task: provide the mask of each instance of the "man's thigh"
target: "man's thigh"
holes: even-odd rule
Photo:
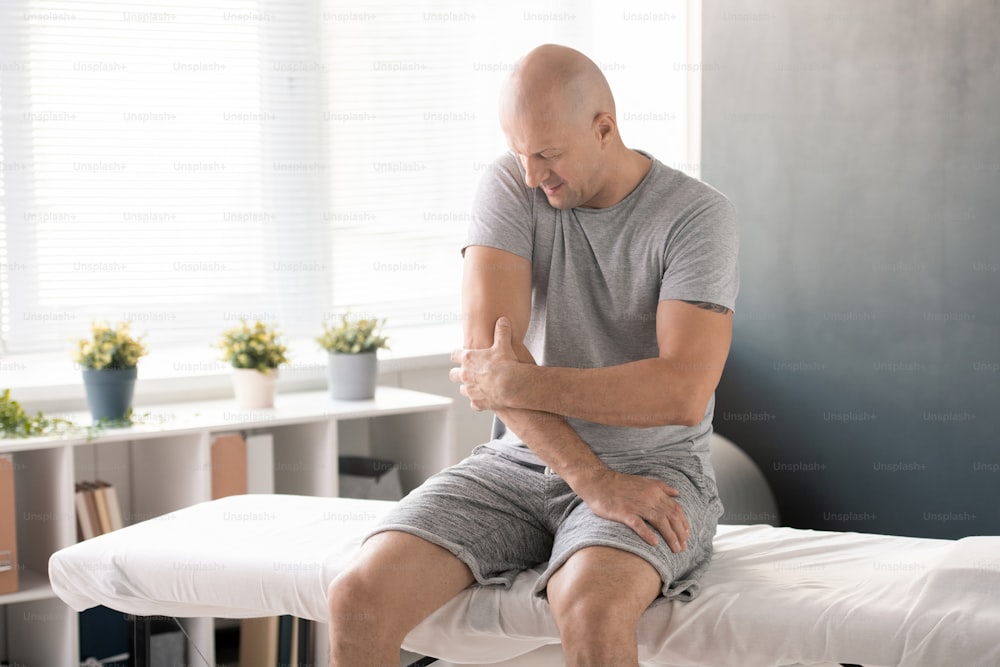
[[[450,552],[466,565],[480,584],[509,586],[519,572],[548,560],[552,545],[552,533],[543,523],[545,475],[540,471],[510,460],[491,451],[480,448],[465,460],[433,476],[399,502],[370,536],[369,540],[387,531],[397,531],[421,538]]]
[[[468,567],[448,551],[411,534],[386,530],[366,541],[351,564],[331,583],[329,591],[330,622],[340,630],[375,622],[389,634],[404,635],[431,613],[474,582],[474,578]]]
[[[692,599],[698,592],[697,580],[711,561],[713,540],[718,519],[723,511],[714,482],[703,474],[700,464],[692,457],[682,457],[675,461],[658,461],[644,467],[639,464],[616,467],[620,472],[647,476],[664,481],[680,491],[679,501],[692,528],[686,550],[674,553],[660,534],[657,545],[649,545],[626,525],[597,516],[569,489],[564,500],[565,508],[560,510],[565,518],[556,530],[550,561],[535,587],[535,594],[543,595],[551,577],[577,553],[590,547],[605,547],[629,554],[643,561],[657,573],[660,583],[660,594],[667,599]],[[610,562],[605,565],[613,572],[618,565]]]

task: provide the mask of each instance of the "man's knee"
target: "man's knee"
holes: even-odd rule
[[[347,569],[339,574],[328,586],[327,593],[328,620],[331,633],[341,641],[349,641],[362,636],[374,641],[372,634],[376,628],[383,632],[389,631],[393,626],[390,616],[394,605],[386,600],[386,591],[379,590],[382,586],[377,578],[372,577],[363,565]],[[386,636],[382,639],[389,641],[395,638]]]
[[[547,597],[563,639],[598,643],[614,637],[634,636],[639,617],[660,592],[661,580],[655,568],[638,556],[609,547],[589,547],[574,554],[550,579],[547,585]]]
[[[367,541],[356,559],[329,584],[327,592],[327,601],[331,628],[337,627],[349,632],[350,628],[377,627],[382,632],[401,637],[427,615],[474,580],[467,566],[444,549],[408,533],[388,531],[374,536]]]
[[[421,559],[407,560],[404,556],[408,543],[419,539],[407,534],[390,531],[373,536],[362,547],[358,555],[329,585],[327,591],[327,601],[331,614],[335,611],[340,612],[336,618],[331,617],[331,623],[340,620],[359,621],[376,620],[370,616],[382,607],[391,608],[406,586],[404,582],[411,581],[418,574],[416,570],[421,566]]]
[[[636,630],[638,617],[632,610],[617,600],[609,600],[598,595],[584,592],[580,595],[572,596],[558,604],[552,604],[553,614],[562,639],[565,644],[591,644],[602,645],[612,640],[634,636]]]
[[[362,620],[367,616],[363,615],[352,616],[347,613],[353,609],[360,609],[359,602],[366,601],[371,602],[379,597],[373,593],[377,583],[365,575],[364,570],[353,570],[349,569],[340,573],[329,585],[327,591],[327,604],[331,614],[331,622],[339,620],[343,617],[347,620]],[[334,612],[338,613],[334,617]]]

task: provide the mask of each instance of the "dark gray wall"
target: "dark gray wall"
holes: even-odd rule
[[[786,526],[952,538],[974,534],[1000,534],[1000,11],[1000,3],[988,0],[772,1],[730,0],[704,3],[703,106],[703,178],[731,197],[740,212],[742,286],[736,312],[734,345],[718,397],[716,429],[748,450],[773,485]]]

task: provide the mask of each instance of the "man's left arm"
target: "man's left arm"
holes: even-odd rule
[[[732,334],[732,310],[711,303],[665,300],[658,303],[655,323],[660,356],[615,366],[589,369],[539,366],[519,363],[511,348],[498,339],[492,348],[472,351],[453,378],[463,383],[461,390],[476,410],[508,408],[532,409],[609,425],[640,427],[668,425],[695,425],[703,419],[709,401],[719,382],[730,347]]]

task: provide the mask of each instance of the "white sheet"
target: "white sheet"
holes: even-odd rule
[[[831,661],[870,665],[996,667],[1000,662],[1000,537],[975,537],[952,541],[754,526],[720,526],[715,542],[716,555],[695,601],[655,604],[644,616],[639,627],[640,657],[646,663],[691,667],[729,665],[756,667]],[[48,568],[54,592],[76,611],[102,604],[124,612],[145,615],[240,617],[287,614],[324,621],[326,586],[355,552],[365,531],[392,505],[388,502],[278,495],[248,495],[200,504],[71,546],[53,555]],[[546,603],[529,595],[538,570],[520,574],[511,590],[472,588],[457,596],[414,630],[403,645],[410,650],[463,663],[497,662],[558,641],[558,634]]]

